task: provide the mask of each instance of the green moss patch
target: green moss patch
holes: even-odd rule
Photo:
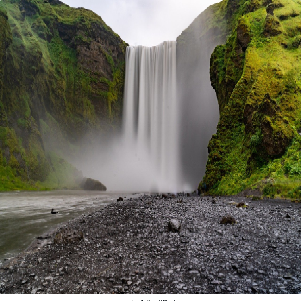
[[[46,183],[50,187],[69,186],[58,176],[53,167],[57,161],[53,152],[59,157],[67,154],[74,157],[80,151],[79,142],[87,135],[93,132],[103,132],[118,125],[121,113],[124,78],[124,57],[126,45],[94,12],[82,8],[76,9],[64,4],[39,0],[29,0],[23,1],[8,0],[0,2],[0,134],[3,138],[0,143],[3,160],[1,165],[6,171],[9,167],[12,173],[33,188],[38,181]]]
[[[260,1],[250,10],[251,1],[247,1],[249,9],[238,8],[234,19],[228,20],[228,24],[236,24],[225,45],[219,46],[214,51],[211,61],[211,77],[212,83],[217,93],[221,114],[217,134],[212,139],[209,146],[209,158],[206,174],[199,188],[206,187],[209,193],[220,194],[236,194],[246,190],[260,190],[263,195],[273,197],[289,197],[296,198],[300,187],[299,178],[300,127],[301,91],[300,79],[301,61],[301,47],[299,47],[300,33],[299,29],[301,19],[300,15],[301,3],[297,1],[273,1],[273,7],[266,7],[264,1]]]

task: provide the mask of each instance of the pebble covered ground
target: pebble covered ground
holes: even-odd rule
[[[122,293],[139,294],[202,294],[227,293],[246,294],[250,293],[293,294],[301,293],[301,204],[278,200],[254,201],[245,198],[229,197],[218,198],[193,196],[151,195],[117,202],[103,209],[69,222],[47,235],[36,240],[28,251],[20,255],[0,270],[0,292],[5,294],[12,293],[52,293],[95,293],[118,294]],[[236,224],[221,224],[222,217],[232,217],[231,221],[235,220]]]

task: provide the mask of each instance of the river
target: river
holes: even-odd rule
[[[0,193],[0,267],[6,261],[27,248],[35,238],[57,226],[80,215],[97,208],[101,208],[111,203],[121,196],[126,197],[130,193],[73,191],[48,191],[44,192],[22,192]],[[58,214],[51,214],[52,209],[59,212]]]

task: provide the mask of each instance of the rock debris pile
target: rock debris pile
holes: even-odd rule
[[[132,293],[176,293],[184,294],[207,293],[301,293],[301,262],[300,258],[301,234],[301,205],[282,201],[249,201],[243,198],[221,198],[215,199],[195,196],[185,197],[181,195],[165,197],[153,195],[117,202],[92,214],[82,216],[57,229],[52,234],[45,236],[45,241],[33,245],[30,250],[18,256],[0,271],[0,293],[6,293]],[[222,217],[232,217],[237,223],[221,224]],[[243,202],[248,205],[239,208],[235,205]]]

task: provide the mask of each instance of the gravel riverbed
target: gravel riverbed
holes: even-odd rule
[[[301,205],[279,200],[253,201],[245,198],[231,197],[212,198],[195,196],[147,195],[138,198],[120,201],[87,215],[82,216],[37,239],[27,251],[21,254],[0,270],[0,292],[5,294],[12,293],[97,293],[164,294],[265,293],[301,293]],[[223,217],[233,217],[237,223],[225,225],[220,223]],[[237,203],[245,203],[245,207],[238,208]]]

